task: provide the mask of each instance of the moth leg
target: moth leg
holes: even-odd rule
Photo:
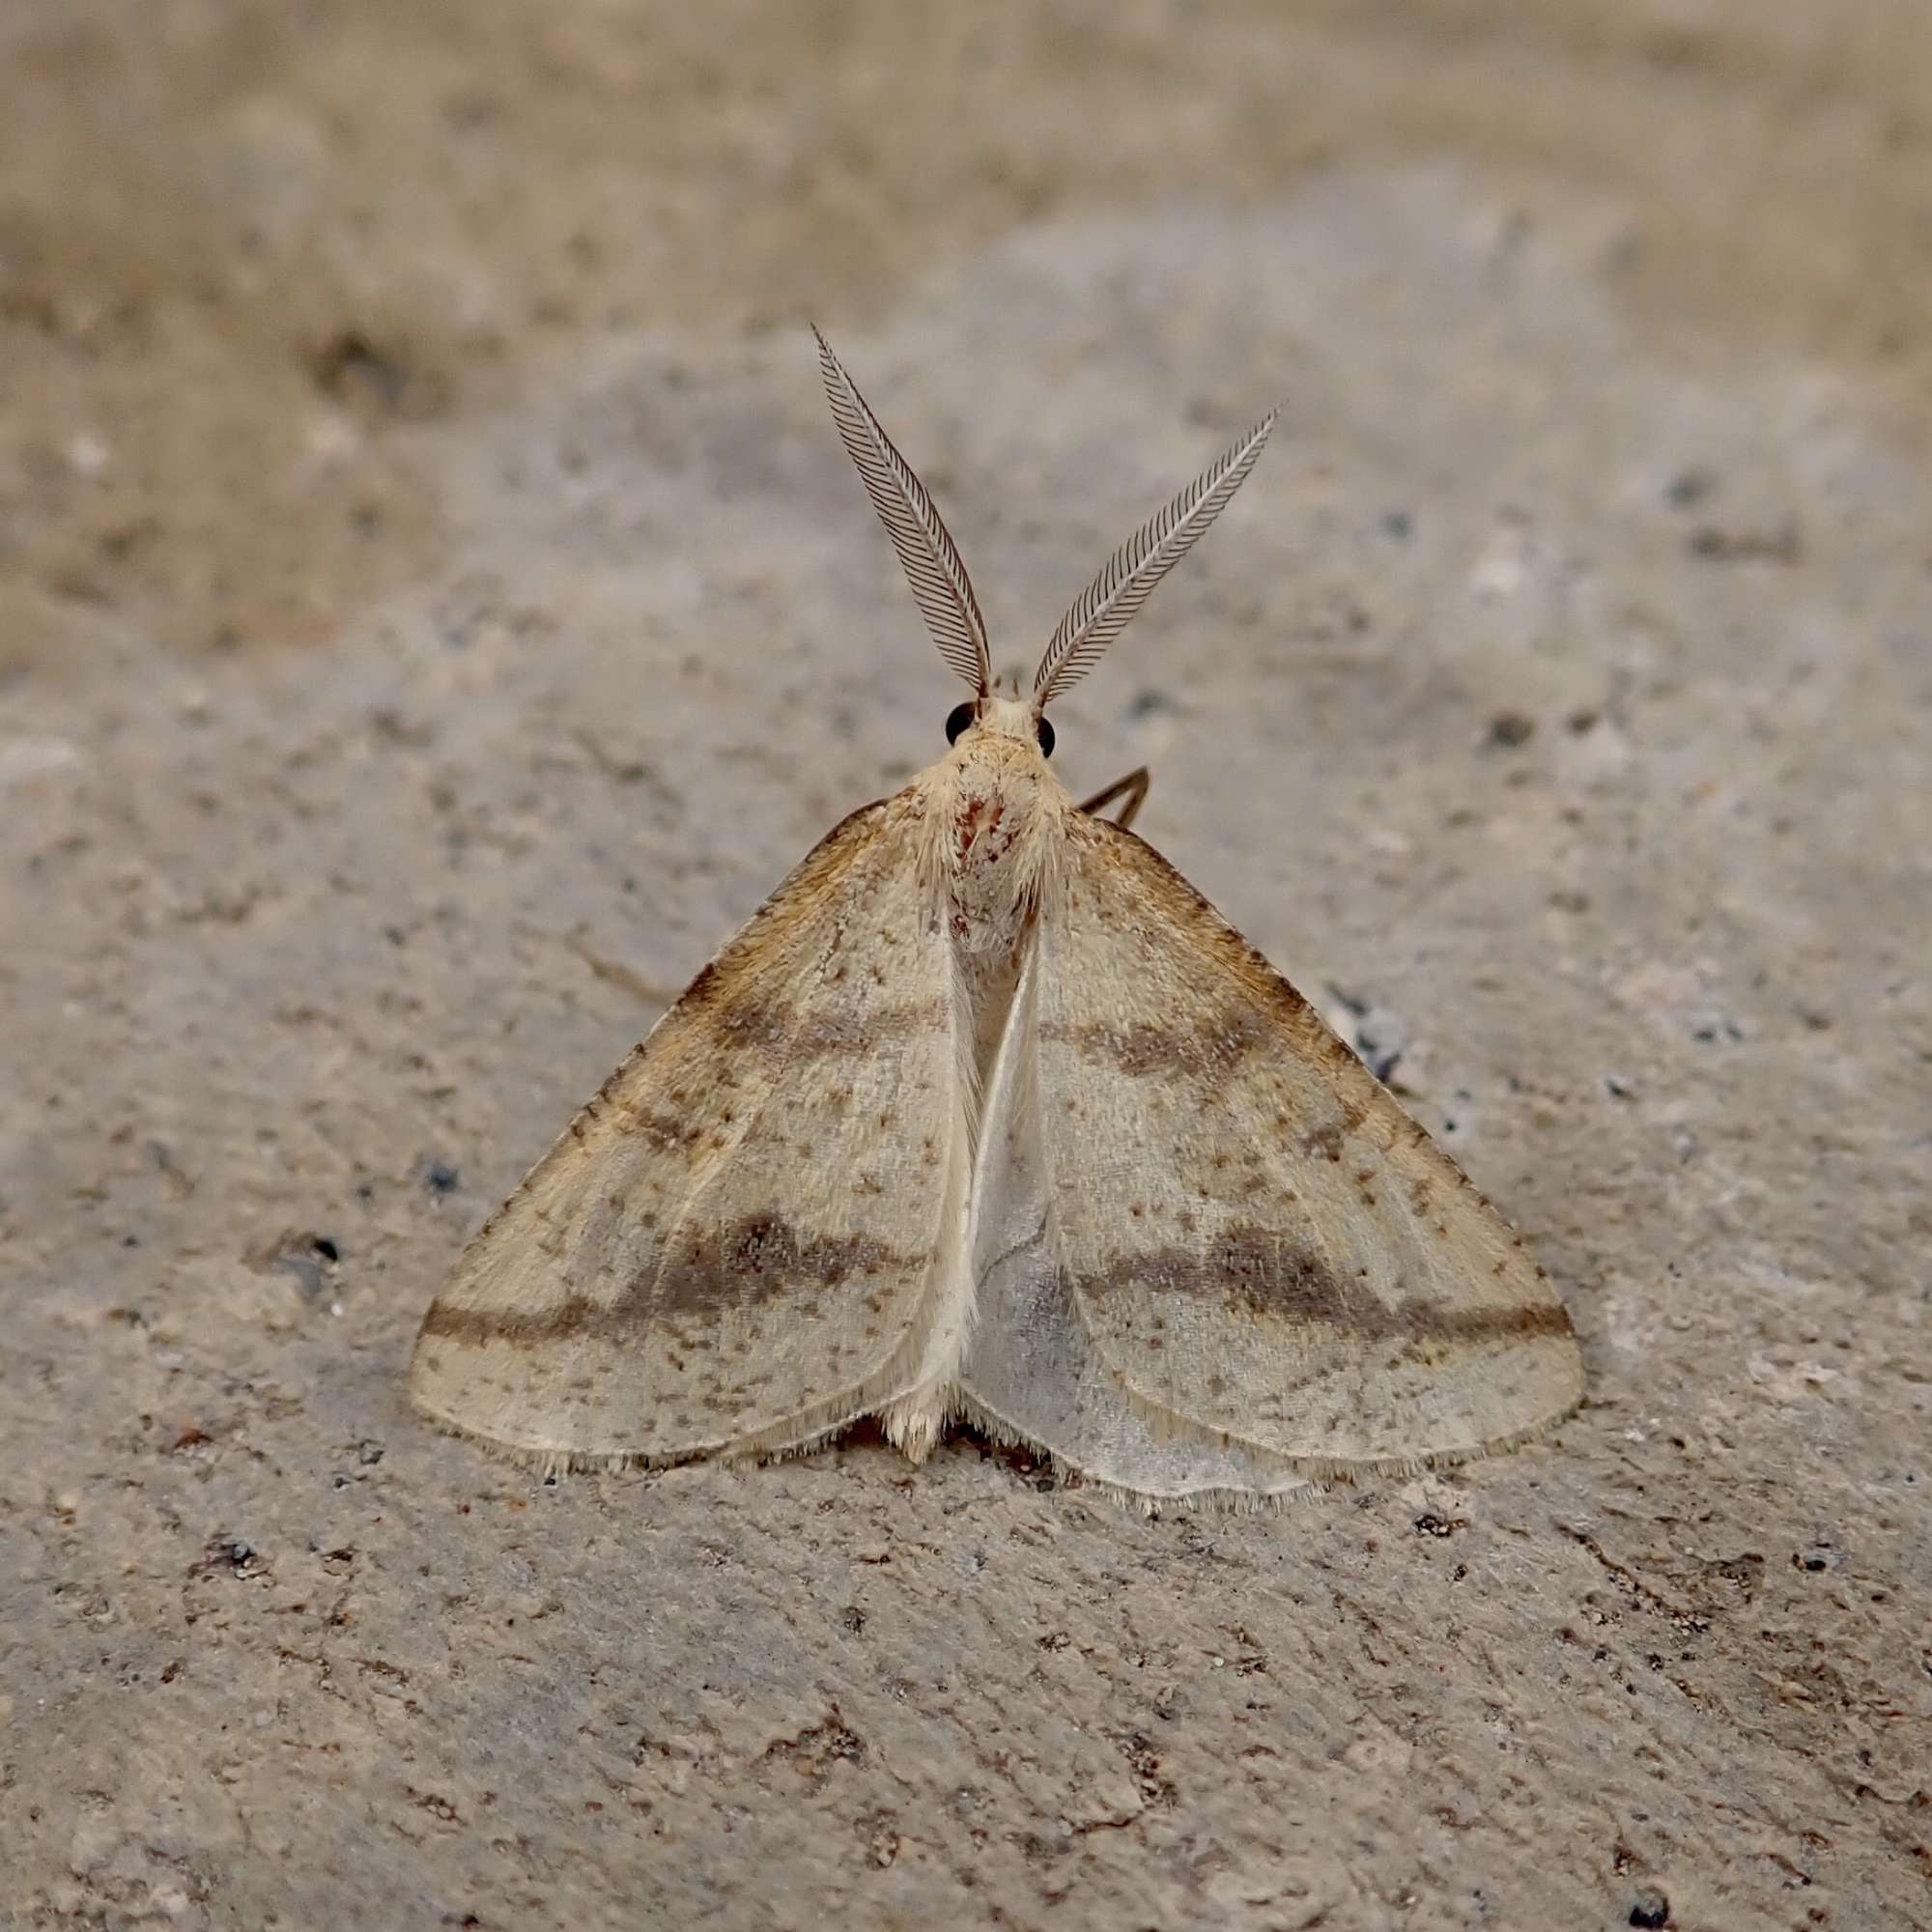
[[[595,951],[579,934],[572,934],[564,941],[597,978],[616,986],[642,1004],[663,1010],[668,1009],[678,997],[678,989],[662,985],[647,979],[631,968]]]
[[[1147,795],[1151,781],[1149,769],[1144,766],[1134,769],[1081,804],[1079,810],[1094,814],[1122,795],[1126,795],[1126,802],[1113,821],[1120,828],[1126,829],[1137,814]]]

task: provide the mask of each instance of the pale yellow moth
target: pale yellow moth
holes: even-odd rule
[[[944,659],[974,690],[948,722],[949,752],[903,789],[839,823],[703,971],[471,1242],[423,1321],[411,1378],[415,1404],[434,1422],[547,1469],[799,1452],[867,1415],[917,1463],[955,1417],[1128,1498],[1256,1505],[1321,1479],[1458,1461],[1503,1449],[1552,1426],[1580,1399],[1581,1358],[1564,1308],[1516,1235],[1300,996],[1160,857],[1127,830],[1145,774],[1079,807],[1052,774],[1046,706],[1081,677],[1244,481],[1274,422],[1271,413],[1134,535],[1074,602],[1026,689],[996,686],[978,599],[939,513],[821,336],[819,352],[832,410]],[[1129,789],[1120,823],[1096,810]]]

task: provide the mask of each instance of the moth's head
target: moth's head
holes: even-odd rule
[[[949,743],[956,747],[981,745],[990,740],[1015,741],[1036,748],[1042,756],[1051,757],[1055,741],[1054,727],[1029,694],[1023,695],[1017,687],[1006,689],[1001,680],[982,696],[963,701],[949,714],[945,727]]]

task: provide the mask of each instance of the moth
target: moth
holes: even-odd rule
[[[1130,538],[1071,605],[1027,686],[995,680],[981,607],[928,494],[820,335],[817,348],[832,411],[941,655],[972,691],[947,720],[948,752],[901,790],[841,821],[704,969],[472,1240],[423,1320],[411,1372],[413,1402],[432,1422],[545,1469],[802,1453],[866,1416],[917,1463],[956,1418],[1149,1508],[1173,1500],[1254,1507],[1318,1481],[1477,1458],[1548,1430],[1580,1400],[1581,1357],[1563,1305],[1519,1237],[1295,990],[1166,862],[1129,831],[1145,773],[1079,806],[1053,774],[1050,706],[1084,676],[1248,476],[1276,419],[1271,412]]]

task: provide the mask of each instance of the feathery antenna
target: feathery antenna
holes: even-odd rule
[[[1034,705],[1037,712],[1083,677],[1148,599],[1153,588],[1214,521],[1253,468],[1279,414],[1278,406],[1122,545],[1072,605],[1054,633],[1035,674]]]
[[[838,432],[898,556],[923,618],[943,660],[984,698],[993,681],[985,627],[970,580],[947,527],[919,478],[892,441],[822,335],[814,327],[826,392]]]

